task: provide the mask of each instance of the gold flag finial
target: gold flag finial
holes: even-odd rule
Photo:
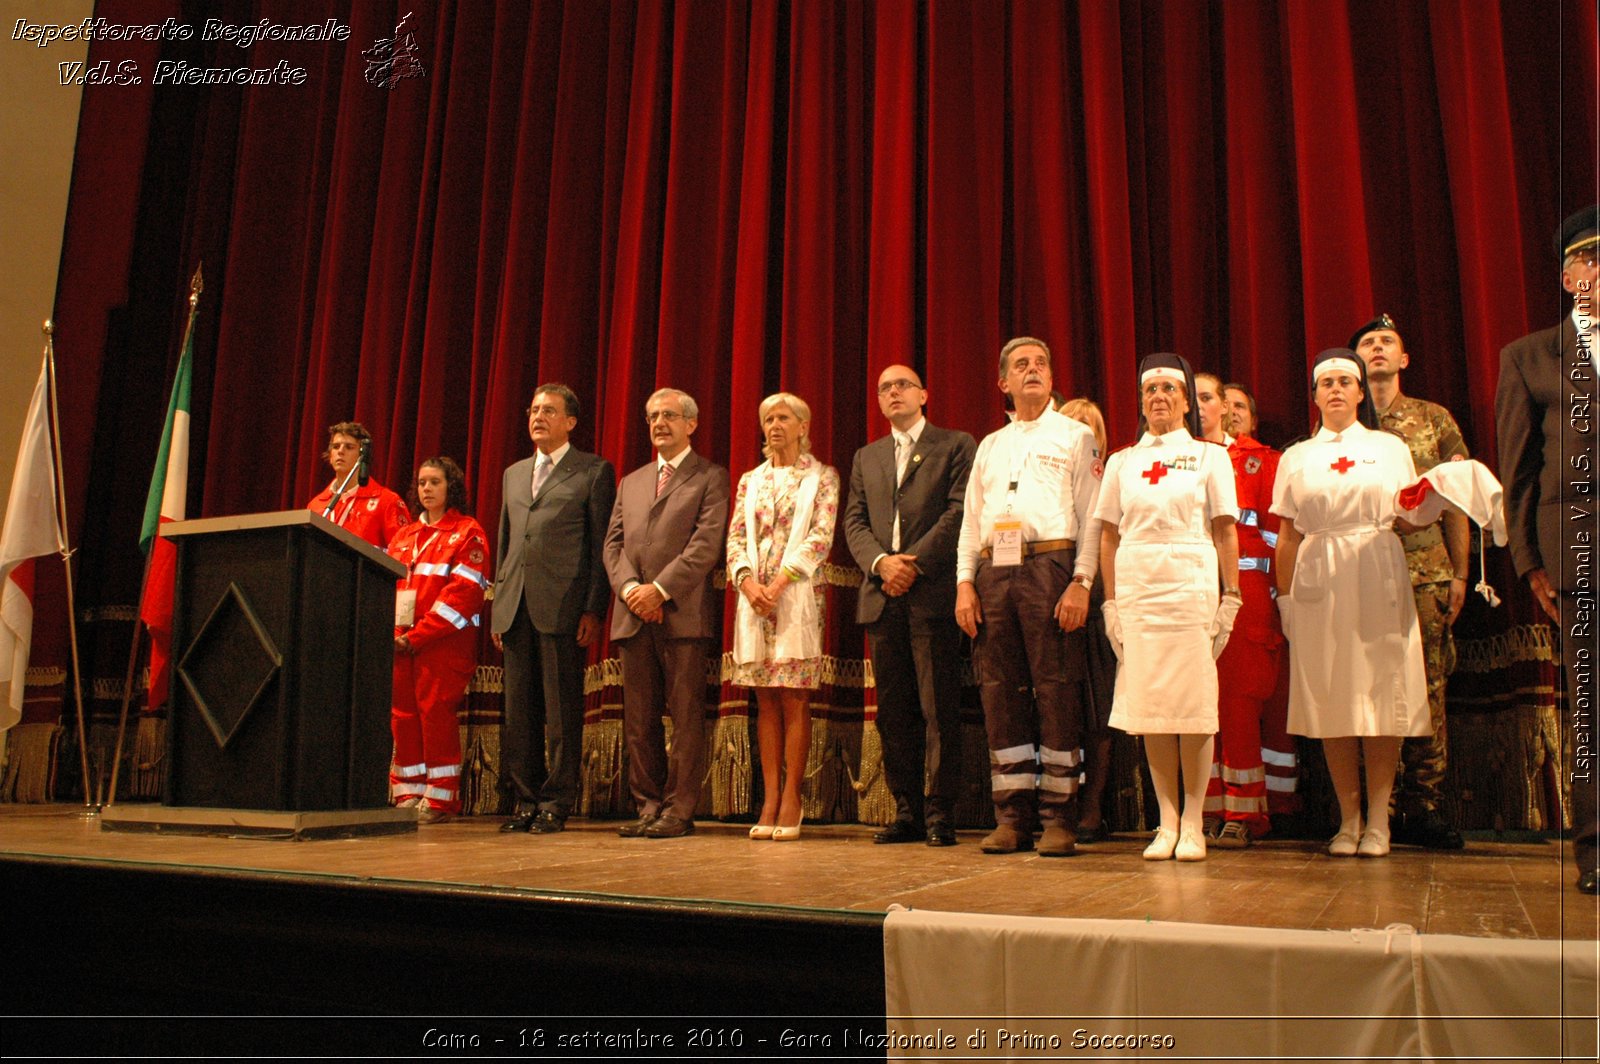
[[[203,290],[203,263],[198,266],[191,279],[191,284],[189,300],[191,307],[196,306],[200,295]]]

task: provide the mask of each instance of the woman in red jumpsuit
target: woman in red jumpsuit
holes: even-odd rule
[[[476,666],[479,624],[486,586],[487,539],[479,523],[462,513],[467,507],[463,472],[451,458],[427,458],[418,468],[413,501],[421,517],[402,528],[390,543],[387,552],[406,566],[407,576],[397,587],[392,722],[395,751],[390,777],[392,798],[397,805],[418,807],[420,823],[438,823],[458,811],[461,756],[457,716]]]

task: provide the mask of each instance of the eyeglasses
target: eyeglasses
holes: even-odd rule
[[[912,379],[900,378],[884,382],[878,385],[877,392],[880,396],[890,394],[897,391],[910,390],[916,390],[922,387]]]
[[[659,410],[652,412],[646,412],[645,419],[647,423],[653,425],[659,422],[671,423],[683,419],[684,415],[677,412],[666,410]]]

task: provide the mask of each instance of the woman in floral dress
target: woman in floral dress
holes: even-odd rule
[[[810,454],[810,407],[793,394],[779,392],[762,401],[759,410],[767,460],[740,478],[732,512],[726,553],[730,582],[739,590],[734,641],[734,683],[757,688],[757,732],[763,788],[762,810],[750,838],[789,841],[799,839],[802,814],[801,790],[811,743],[810,692],[819,686],[822,654],[823,594],[813,575],[831,549],[839,498],[839,474]]]

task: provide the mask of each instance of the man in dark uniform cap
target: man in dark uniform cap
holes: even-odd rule
[[[1402,536],[1422,638],[1433,735],[1406,739],[1403,745],[1401,769],[1395,792],[1392,841],[1435,849],[1460,849],[1464,842],[1445,811],[1443,785],[1447,764],[1445,688],[1455,665],[1455,649],[1450,628],[1464,605],[1470,561],[1470,529],[1467,517],[1451,510],[1437,522]],[[1409,355],[1392,318],[1386,312],[1359,327],[1347,345],[1359,354],[1366,367],[1371,395],[1381,425],[1405,439],[1419,475],[1444,461],[1470,457],[1456,422],[1444,406],[1402,394],[1399,373],[1409,365]]]
[[[1496,402],[1501,477],[1505,485],[1511,551],[1518,576],[1526,579],[1537,603],[1558,629],[1567,695],[1565,734],[1570,735],[1571,812],[1579,891],[1594,895],[1600,887],[1600,825],[1596,822],[1597,770],[1594,757],[1595,665],[1593,560],[1597,537],[1595,481],[1596,435],[1593,407],[1600,342],[1596,332],[1597,247],[1600,243],[1600,207],[1590,206],[1568,217],[1556,235],[1555,250],[1562,261],[1561,286],[1573,296],[1573,310],[1560,324],[1514,341],[1503,348]]]

